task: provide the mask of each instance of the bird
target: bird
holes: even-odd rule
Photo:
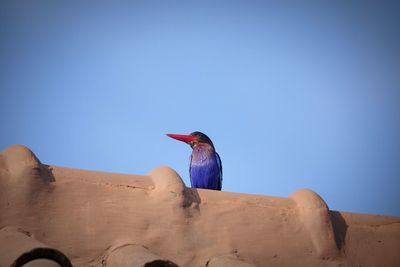
[[[179,134],[167,134],[168,137],[187,143],[192,149],[192,153],[190,157],[189,173],[192,188],[201,188],[221,191],[222,187],[222,163],[219,155],[216,151],[212,141],[207,135],[196,130],[189,135]]]

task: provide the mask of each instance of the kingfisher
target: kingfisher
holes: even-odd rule
[[[177,134],[167,134],[168,137],[187,143],[192,149],[192,153],[190,157],[190,161],[189,170],[191,185],[194,188],[199,188],[217,190],[221,190],[222,186],[222,165],[220,157],[216,151],[211,139],[204,133],[197,131],[189,135]]]

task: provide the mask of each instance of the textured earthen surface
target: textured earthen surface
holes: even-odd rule
[[[295,200],[298,207],[300,217],[303,225],[307,230],[310,236],[317,254],[322,259],[330,259],[338,257],[338,247],[335,240],[333,228],[331,223],[329,210],[325,202],[319,195],[312,191],[307,189],[302,189],[293,193],[290,197]]]
[[[44,248],[48,246],[38,241],[33,237],[31,233],[22,230],[14,227],[5,227],[0,230],[0,239],[1,243],[0,254],[0,258],[3,265],[1,266],[10,266],[18,257],[24,253],[36,248]],[[45,259],[39,259],[29,263],[24,266],[29,267],[58,267],[59,265],[52,261]]]
[[[43,165],[29,149],[20,145],[14,145],[4,150],[0,155],[0,267],[8,267],[19,255],[36,247],[50,247],[63,252],[72,262],[75,267],[136,266],[256,266],[260,267],[277,266],[400,266],[400,217],[346,213],[329,210],[324,200],[311,190],[302,189],[285,198],[224,192],[187,188],[177,173],[168,167],[158,167],[146,175],[130,175],[90,171]],[[58,266],[53,262],[42,260],[42,266]],[[38,266],[37,262],[30,263],[25,266]]]
[[[109,250],[109,251],[105,256],[105,262],[104,260],[106,266],[118,267],[137,266],[145,266],[147,263],[147,267],[167,266],[175,267],[177,265],[167,260],[160,258],[159,256],[152,253],[146,248],[139,245],[129,244],[124,245],[115,247]]]

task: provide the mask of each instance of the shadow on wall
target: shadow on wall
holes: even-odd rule
[[[55,182],[56,180],[53,174],[52,169],[49,165],[41,164],[40,173],[41,176],[44,181],[48,183]]]
[[[179,266],[172,262],[164,260],[154,260],[156,261],[149,262],[144,265],[144,267],[179,267]]]
[[[346,234],[347,232],[348,226],[346,222],[340,212],[334,211],[330,211],[330,217],[332,224],[334,232],[335,239],[337,247],[340,250],[344,247],[345,243]]]
[[[198,210],[201,203],[201,199],[198,193],[197,189],[193,188],[186,188],[184,192],[184,198],[183,207],[193,207]]]

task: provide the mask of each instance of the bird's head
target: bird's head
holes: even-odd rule
[[[198,145],[206,145],[204,144],[210,145],[214,150],[214,146],[211,140],[208,136],[201,132],[197,131],[194,132],[193,131],[190,135],[174,134],[168,134],[166,135],[174,139],[184,142],[188,144],[193,148]]]

